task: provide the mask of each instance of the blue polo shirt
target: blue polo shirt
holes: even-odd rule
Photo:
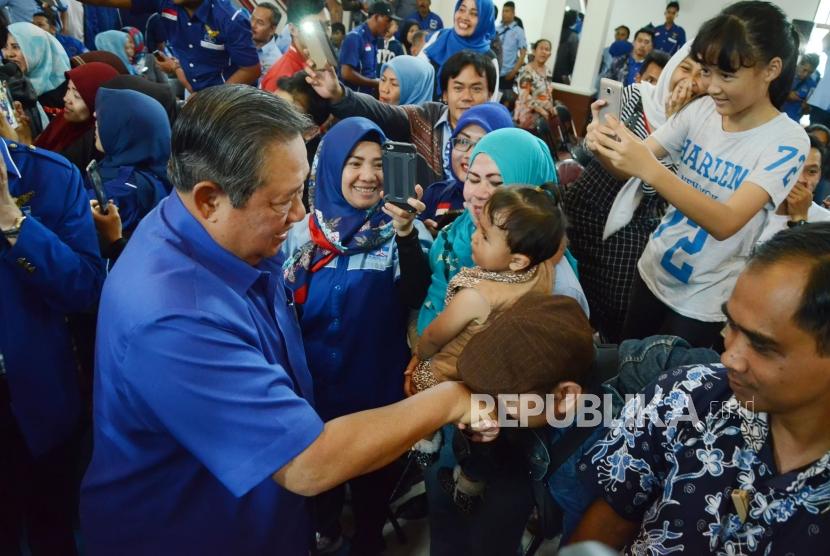
[[[142,220],[105,284],[99,312],[94,393],[94,451],[82,487],[80,511],[87,555],[201,554],[220,555],[307,554],[310,533],[306,499],[282,488],[270,477],[310,445],[322,431],[322,423],[312,407],[312,387],[296,315],[283,286],[280,259],[267,259],[253,267],[218,245],[190,213],[175,191]]]
[[[346,35],[341,46],[339,59],[340,65],[348,65],[365,77],[371,79],[378,79],[377,53],[376,38],[369,29],[367,24],[363,23]],[[344,81],[351,89],[368,94],[374,94],[375,89],[370,87],[357,87]]]
[[[444,25],[442,19],[435,12],[429,12],[427,16],[423,18],[421,17],[419,12],[416,11],[407,18],[405,19],[414,20],[419,24],[420,29],[432,32],[443,29]]]
[[[80,407],[76,360],[66,319],[66,314],[90,309],[97,301],[105,275],[104,261],[100,258],[97,236],[79,171],[63,157],[45,150],[27,147],[0,139],[0,151],[7,168],[9,191],[26,217],[14,247],[0,234],[0,373],[8,383],[11,395],[11,410],[30,451],[36,456],[65,443],[76,428]]]
[[[178,6],[171,0],[133,0],[132,12],[159,12],[164,26],[164,33],[168,40],[168,45],[179,60],[187,78],[195,91],[211,86],[221,84],[240,68],[258,65],[259,59],[252,38],[249,22],[245,11],[237,9],[226,0],[204,0],[191,18],[182,6]]]
[[[663,51],[672,56],[681,47],[686,43],[686,36],[685,31],[681,26],[674,25],[670,28],[666,28],[665,24],[654,27],[653,45],[654,49]]]

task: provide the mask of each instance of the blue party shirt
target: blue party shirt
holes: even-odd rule
[[[276,257],[251,266],[216,243],[173,192],[143,219],[105,284],[99,313],[94,394],[94,451],[81,491],[81,521],[87,555],[201,554],[216,555],[308,554],[310,533],[306,499],[279,486],[271,476],[308,447],[322,431],[322,422],[314,411],[312,387],[294,307],[282,282],[281,261]]]

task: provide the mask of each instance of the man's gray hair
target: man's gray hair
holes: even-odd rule
[[[229,197],[234,208],[242,208],[251,196],[264,182],[263,170],[268,151],[277,142],[287,142],[300,136],[313,125],[310,120],[299,112],[289,103],[271,94],[247,85],[221,85],[202,90],[184,106],[173,128],[171,156],[168,166],[168,177],[179,192],[190,192],[197,183],[204,181],[216,183]]]

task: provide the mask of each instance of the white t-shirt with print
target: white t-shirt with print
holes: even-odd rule
[[[651,135],[678,162],[677,174],[680,179],[719,202],[726,202],[745,180],[763,188],[772,200],[738,232],[724,241],[718,241],[671,205],[661,223],[652,235],[638,264],[641,276],[653,294],[665,304],[681,315],[704,322],[720,322],[725,320],[720,307],[728,299],[752,249],[766,224],[768,216],[785,198],[795,184],[809,149],[809,141],[805,131],[784,113],[754,129],[738,132],[723,132],[722,119],[710,97],[705,97],[687,106]]]

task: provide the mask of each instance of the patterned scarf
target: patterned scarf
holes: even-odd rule
[[[286,284],[293,290],[296,304],[304,304],[307,298],[309,283],[313,273],[324,267],[337,256],[371,251],[386,243],[395,233],[390,220],[381,210],[382,201],[367,210],[356,209],[347,202],[342,192],[342,171],[352,151],[361,141],[374,141],[382,144],[386,139],[379,127],[366,118],[355,117],[342,120],[328,132],[321,148],[316,178],[316,187],[313,206],[308,222],[311,240],[302,246],[287,259],[283,267]]]

